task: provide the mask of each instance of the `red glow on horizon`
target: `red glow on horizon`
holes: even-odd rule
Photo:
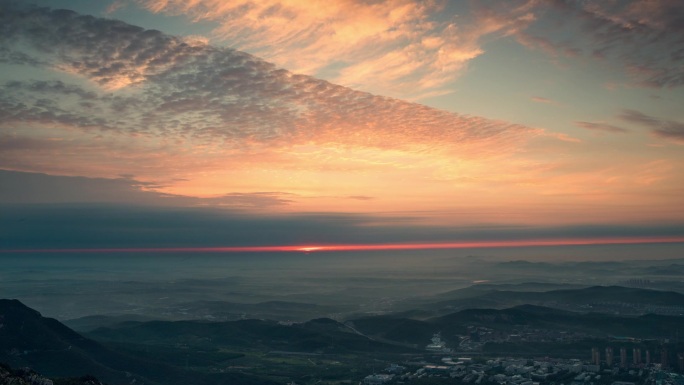
[[[291,252],[305,252],[303,253],[338,251],[381,251],[404,250],[455,249],[483,248],[558,246],[605,245],[630,244],[679,243],[684,243],[684,237],[642,237],[638,238],[608,238],[574,239],[522,240],[492,241],[472,241],[437,243],[403,243],[381,244],[343,244],[309,245],[255,246],[201,247],[167,247],[115,248],[76,248],[54,249],[28,249],[0,250],[0,253],[112,253],[118,252],[125,253],[157,253],[168,252],[172,253],[185,252],[208,253]]]

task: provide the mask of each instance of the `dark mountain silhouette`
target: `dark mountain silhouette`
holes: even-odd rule
[[[648,314],[640,316],[620,316],[598,313],[580,313],[527,304],[505,309],[468,309],[427,320],[418,320],[389,316],[366,317],[351,321],[357,330],[374,338],[425,346],[434,332],[441,332],[447,341],[454,336],[467,336],[469,326],[481,326],[495,330],[511,332],[521,327],[528,327],[537,329],[570,331],[582,333],[595,337],[605,337],[626,336],[638,338],[656,338],[669,337],[684,324],[684,317]]]
[[[132,343],[154,346],[172,344],[182,344],[199,348],[209,348],[219,346],[240,349],[252,349],[309,353],[345,353],[375,351],[396,352],[398,347],[372,340],[339,322],[325,317],[298,324],[286,325],[271,320],[246,320],[222,322],[179,321],[128,322],[109,328],[99,328],[87,334],[100,341],[123,344]],[[402,351],[412,351],[404,347]]]
[[[7,365],[0,363],[0,384],[3,385],[105,385],[93,376],[83,376],[75,378],[58,378],[50,379],[28,368],[22,368],[14,369]]]
[[[138,322],[151,321],[156,319],[138,315],[93,315],[91,316],[86,316],[62,321],[66,326],[78,332],[84,333],[101,327],[109,327],[131,321]]]
[[[127,314],[109,315],[98,315],[88,316],[62,321],[69,327],[80,332],[89,332],[101,327],[114,327],[127,321],[138,321],[142,322],[156,320],[163,320],[174,321],[191,319],[216,322],[241,320],[246,319],[260,319],[293,322],[304,322],[317,317],[339,311],[341,307],[332,307],[306,303],[282,301],[268,301],[251,304],[222,301],[194,301],[175,304],[159,310],[155,314],[163,314],[163,316],[154,318],[147,316]]]
[[[54,319],[42,317],[40,313],[27,307],[17,300],[2,299],[0,303],[0,362],[5,362],[14,367],[29,367],[45,375],[52,377],[75,377],[91,374],[107,382],[116,384],[129,383],[134,380],[148,384],[221,384],[225,383],[256,384],[269,384],[273,382],[238,373],[211,375],[182,370],[167,364],[155,361],[153,357],[131,356],[115,351],[77,333]]]
[[[602,305],[633,305],[631,311],[636,312],[648,313],[648,306],[684,307],[684,294],[675,292],[616,286],[596,286],[577,289],[569,289],[541,291],[498,290],[496,285],[481,287],[477,286],[455,291],[449,293],[449,299],[423,304],[419,308],[432,311],[436,315],[452,313],[458,310],[477,308],[487,308],[500,309],[527,304],[532,304],[541,306],[590,312],[602,312]]]
[[[677,275],[679,276],[684,275],[684,264],[671,264],[667,266],[655,266],[644,269],[644,273],[654,275]]]

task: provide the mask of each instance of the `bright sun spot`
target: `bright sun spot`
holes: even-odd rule
[[[310,246],[306,247],[302,247],[297,250],[305,252],[310,252],[320,250],[322,249],[322,247],[314,246]]]

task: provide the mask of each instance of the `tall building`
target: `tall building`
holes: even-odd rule
[[[679,371],[680,373],[684,373],[684,353],[679,353],[677,357]]]
[[[651,356],[650,351],[647,350],[646,353],[646,363],[647,365],[651,363]]]
[[[607,366],[611,367],[613,364],[613,349],[612,347],[608,347],[605,349],[606,361]]]
[[[600,365],[600,352],[598,348],[594,347],[591,351],[592,356],[591,360],[592,364],[596,365]]]
[[[636,365],[640,365],[641,363],[641,352],[639,348],[633,348],[633,364]]]
[[[661,362],[662,368],[667,368],[669,367],[668,358],[668,353],[666,348],[662,348],[661,353]]]
[[[620,347],[620,366],[624,368],[628,367],[627,366],[627,352],[626,348],[622,347],[621,349]]]

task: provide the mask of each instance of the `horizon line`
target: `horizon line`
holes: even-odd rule
[[[258,246],[221,246],[199,247],[145,247],[71,248],[21,249],[0,249],[0,253],[145,253],[168,253],[191,252],[204,253],[297,252],[308,253],[317,252],[356,251],[409,250],[426,250],[449,249],[524,247],[563,246],[639,244],[676,243],[684,243],[684,236],[676,237],[598,238],[564,239],[548,239],[544,240],[534,239],[495,241],[479,241],[415,243],[403,243],[331,244],[313,244]]]

